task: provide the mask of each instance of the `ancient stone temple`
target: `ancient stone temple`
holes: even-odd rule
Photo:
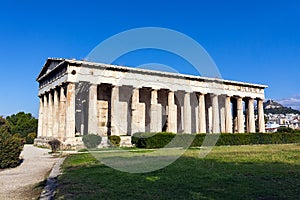
[[[267,86],[219,79],[142,69],[65,59],[55,59],[49,58],[46,62],[37,78],[39,85],[38,95],[40,100],[38,134],[37,142],[46,139],[57,138],[65,143],[72,144],[80,141],[80,136],[91,133],[100,135],[104,137],[111,135],[130,136],[137,132],[158,132],[165,131],[177,133],[224,133],[265,132],[264,112],[263,108],[264,90]]]

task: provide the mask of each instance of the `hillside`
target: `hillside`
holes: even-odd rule
[[[272,113],[273,114],[300,114],[300,111],[298,110],[293,109],[291,108],[285,107],[282,105],[278,103],[273,100],[269,100],[265,102],[264,103],[264,109],[266,114]]]

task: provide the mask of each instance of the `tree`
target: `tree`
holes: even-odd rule
[[[10,128],[6,119],[2,116],[0,116],[0,133],[10,133]]]
[[[8,133],[2,133],[4,132],[0,133],[0,169],[5,168],[12,167],[16,167],[19,163],[20,165],[20,159],[19,157],[22,151],[23,147],[23,142],[21,138],[15,137]]]
[[[23,138],[24,138],[30,133],[35,132],[36,134],[38,125],[38,120],[33,117],[31,113],[28,113],[20,112],[16,114],[14,114],[12,115],[7,117],[6,120],[10,128],[10,133],[13,134],[20,133]]]

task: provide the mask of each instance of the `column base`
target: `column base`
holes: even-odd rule
[[[82,137],[73,137],[71,138],[64,138],[64,140],[62,142],[60,139],[61,143],[61,150],[76,150],[80,149],[85,148],[84,144],[82,140]],[[34,140],[34,145],[39,147],[48,148],[50,149],[51,148],[48,142],[56,138],[39,137]],[[131,140],[131,136],[120,136],[121,140],[120,145],[120,147],[132,147]],[[104,137],[102,137],[102,141],[101,142],[98,146],[97,148],[106,148],[111,147],[108,141],[108,137],[106,136]]]

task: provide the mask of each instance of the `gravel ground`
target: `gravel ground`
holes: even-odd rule
[[[45,180],[53,166],[58,159],[53,157],[48,153],[51,150],[47,149],[38,148],[31,145],[25,145],[24,149],[21,155],[24,160],[22,164],[16,168],[8,169],[0,171],[0,200],[8,200],[31,199],[35,199],[40,195],[40,190],[36,188],[37,184]]]

